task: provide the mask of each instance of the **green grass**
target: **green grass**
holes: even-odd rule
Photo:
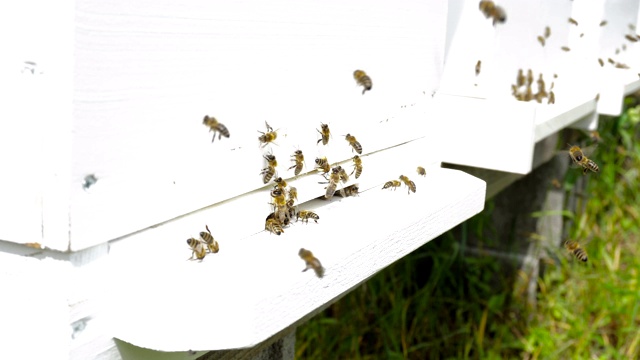
[[[580,241],[589,254],[589,261],[586,265],[569,256],[563,249],[550,249],[555,256],[545,261],[546,272],[538,280],[537,308],[525,307],[522,295],[513,291],[513,284],[522,273],[506,264],[488,256],[482,257],[463,256],[467,241],[472,237],[491,243],[492,226],[491,221],[492,202],[488,202],[485,211],[455,229],[432,241],[378,274],[297,330],[296,357],[302,359],[522,359],[639,359],[640,355],[640,151],[639,133],[640,108],[629,102],[627,111],[619,118],[601,119],[599,130],[602,140],[593,158],[601,167],[600,174],[590,175],[585,189],[578,189],[576,182],[583,175],[577,170],[568,171],[563,185],[567,193],[584,192],[583,200],[575,208],[563,211],[570,238]]]

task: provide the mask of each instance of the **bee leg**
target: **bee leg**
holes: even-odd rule
[[[589,169],[585,167],[583,170],[583,175],[587,175]]]

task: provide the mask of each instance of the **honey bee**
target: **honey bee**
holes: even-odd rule
[[[265,121],[266,129],[267,127],[267,131],[266,133],[259,131],[258,132],[262,134],[259,138],[258,138],[261,144],[261,147],[265,147],[267,144],[272,143],[276,140],[277,136],[277,131],[274,131],[272,127]]]
[[[558,179],[557,178],[553,178],[555,179],[552,179],[551,183],[556,189],[560,189],[562,186]]]
[[[593,172],[599,172],[599,168],[597,164],[593,161],[585,156],[581,148],[577,146],[571,146],[569,150],[569,154],[571,158],[575,163],[583,168],[583,175],[587,174],[589,170]]]
[[[356,70],[353,75],[355,80],[356,80],[357,84],[363,86],[363,90],[362,92],[363,96],[366,91],[370,91],[372,87],[372,83],[371,79],[364,71],[360,70]]]
[[[414,182],[410,180],[407,176],[402,175],[401,174],[399,178],[408,188],[408,195],[411,192],[415,193],[416,191],[416,186]]]
[[[596,143],[597,143],[601,142],[601,138],[599,132],[595,130],[591,130],[589,134],[592,141]]]
[[[281,235],[284,231],[282,227],[278,221],[274,218],[268,218],[265,223],[265,230],[266,230],[277,235]]]
[[[396,180],[392,180],[385,183],[382,189],[386,189],[390,188],[394,190],[401,186],[402,184],[400,181]]]
[[[321,123],[321,130],[316,129],[321,135],[321,139],[320,139],[316,142],[319,143],[322,141],[323,145],[327,145],[330,137],[331,135],[329,127],[327,124]]]
[[[357,196],[359,193],[359,188],[358,184],[354,184],[340,190],[339,193],[341,197]]]
[[[296,163],[288,169],[295,169],[294,172],[295,176],[299,175],[304,165],[304,156],[301,150],[296,150],[292,156],[291,157],[295,158],[292,160]]]
[[[627,35],[629,34],[625,35],[625,37],[628,41],[633,42],[637,42],[638,40],[635,36],[631,35]]]
[[[284,219],[290,218],[294,218],[296,215],[297,205],[296,207],[295,202],[293,199],[289,199],[286,203],[287,214],[287,218]]]
[[[361,158],[357,155],[355,155],[352,160],[353,160],[354,164],[354,169],[350,175],[354,173],[355,171],[355,177],[356,179],[360,177],[361,174],[363,169],[362,162]]]
[[[545,45],[545,38],[541,36],[537,36],[537,39],[542,46],[544,47]]]
[[[297,188],[293,187],[289,187],[288,195],[290,199],[295,200],[297,200],[298,195],[297,190]]]
[[[481,70],[481,60],[478,60],[475,67],[475,75],[478,76],[480,74]]]
[[[219,140],[220,140],[222,136],[229,138],[230,134],[227,128],[221,123],[217,121],[214,117],[210,117],[206,114],[202,123],[210,128],[210,132],[213,131],[213,135],[212,142],[214,142],[216,134],[217,132],[218,136]]]
[[[602,27],[607,25],[608,22],[606,20],[602,20],[599,25],[600,26]]]
[[[328,199],[332,198],[336,190],[337,186],[340,181],[340,170],[338,167],[334,167],[331,171],[331,173],[328,179],[328,184],[326,188],[325,198]],[[320,182],[323,183],[327,183],[327,182]]]
[[[212,235],[208,227],[208,225],[205,225],[207,232],[200,232],[200,236],[202,240],[206,245],[210,253],[217,253],[219,250],[219,245]]]
[[[349,134],[348,133],[345,137],[345,138],[349,143],[350,146],[352,146],[352,150],[354,150],[357,152],[355,153],[361,154],[362,152],[362,147],[360,143],[356,140],[355,136],[353,136]]]
[[[189,238],[188,240],[187,238],[187,243],[192,250],[192,253],[191,258],[187,259],[190,260],[194,259],[194,255],[196,256],[197,260],[202,260],[206,256],[206,252],[205,243],[194,238]]]
[[[598,58],[598,61],[601,67],[605,66],[604,65],[604,61],[600,58]]]
[[[302,221],[308,223],[309,219],[313,219],[316,224],[318,219],[319,221],[319,216],[315,213],[311,211],[307,210],[302,210],[300,211],[299,211],[296,217],[298,219],[302,219]]]
[[[570,48],[566,46],[562,46],[561,49],[562,50],[566,52],[569,52],[570,50]]]
[[[285,180],[280,177],[278,177],[274,179],[274,181],[276,184],[276,188],[281,189],[283,192],[287,185],[287,184]]]
[[[321,278],[323,277],[325,271],[320,262],[312,253],[311,251],[301,248],[299,251],[299,255],[301,259],[305,261],[306,265],[305,269],[301,270],[304,272],[309,269],[313,269],[318,277]]]
[[[340,180],[344,183],[345,183],[349,181],[349,176],[346,172],[341,166],[337,166],[338,170],[339,168],[339,172]]]
[[[578,26],[578,22],[574,19],[573,18],[569,18],[568,20],[570,24],[572,24],[576,26]]]
[[[426,171],[424,167],[418,166],[417,169],[417,173],[422,176],[426,176]]]
[[[550,91],[549,94],[548,100],[548,104],[555,104],[555,95],[553,91]]]
[[[615,61],[613,59],[609,58],[607,60],[610,64],[614,65],[615,63]]]
[[[275,216],[276,214],[276,219],[279,223],[283,223],[288,214],[289,214],[287,206],[287,201],[284,194],[283,190],[277,188],[272,190],[270,194],[273,200],[274,210]]]
[[[628,69],[631,68],[627,65],[626,64],[617,62],[615,65],[616,68],[623,69]]]
[[[526,78],[525,77],[522,69],[519,69],[518,72],[517,78],[517,82],[516,84],[518,88],[525,85]]]
[[[264,156],[265,160],[267,160],[267,167],[263,169],[262,170],[260,174],[263,175],[263,182],[264,184],[268,183],[275,174],[276,170],[277,162],[275,155],[269,154]]]
[[[567,240],[564,244],[565,248],[575,256],[575,257],[583,262],[587,262],[588,260],[588,256],[586,252],[583,248],[582,249],[578,243],[578,242],[571,240]]]
[[[316,169],[321,169],[325,175],[326,174],[329,173],[331,170],[329,163],[326,157],[321,157],[323,158],[316,158],[315,161],[316,165]]]
[[[551,33],[550,27],[548,26],[546,26],[544,32],[544,38],[546,39],[550,37]]]
[[[486,0],[482,0],[479,4],[479,8],[486,18],[492,18],[494,27],[498,23],[502,23],[506,22],[506,14],[505,10],[501,7],[496,5],[493,1]]]

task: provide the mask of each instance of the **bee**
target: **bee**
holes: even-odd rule
[[[402,184],[400,181],[396,180],[392,180],[385,183],[382,189],[386,189],[390,188],[394,190],[402,185]]]
[[[316,169],[321,169],[325,175],[326,174],[329,173],[331,170],[329,163],[326,157],[321,157],[323,158],[316,158],[315,161],[316,165]]]
[[[579,37],[582,38],[584,35],[584,33],[580,33]]]
[[[359,188],[358,184],[354,184],[340,190],[339,193],[341,197],[357,196],[359,193]]]
[[[265,160],[267,160],[267,167],[263,169],[262,170],[260,174],[263,175],[263,182],[264,184],[268,183],[275,174],[276,170],[277,162],[275,155],[269,154],[264,156]]]
[[[227,128],[221,123],[217,121],[214,117],[210,117],[206,114],[202,123],[210,128],[209,132],[213,131],[213,135],[212,142],[214,142],[216,134],[217,132],[218,136],[219,140],[220,140],[222,136],[229,138],[230,134]]]
[[[569,52],[570,50],[570,48],[566,46],[562,46],[561,49],[562,50],[566,52]]]
[[[340,180],[344,183],[345,183],[349,181],[349,176],[346,172],[341,166],[337,166],[338,170],[339,168],[339,172]]]
[[[293,199],[289,199],[286,203],[287,215],[286,219],[295,217],[296,215],[297,206],[293,205],[295,204],[295,201]]]
[[[607,60],[610,64],[614,65],[615,63],[615,61],[613,59],[609,58]]]
[[[578,26],[578,22],[574,19],[573,18],[569,18],[568,20],[570,24],[572,24],[576,26]]]
[[[534,79],[533,72],[531,69],[528,69],[527,74],[527,76],[526,80],[528,85],[530,85],[532,84]]]
[[[273,200],[274,210],[276,216],[276,220],[280,222],[278,223],[283,223],[288,214],[287,203],[283,190],[277,188],[272,190],[270,194]]]
[[[517,78],[517,82],[516,84],[518,88],[525,85],[526,78],[525,77],[522,69],[519,69],[518,72]]]
[[[326,188],[325,198],[328,199],[332,198],[336,190],[337,186],[340,181],[340,170],[338,167],[334,167],[331,171],[331,173],[328,179],[328,184]],[[323,183],[327,183],[327,182],[321,182]]]
[[[283,192],[287,185],[287,184],[285,180],[280,177],[278,177],[274,179],[274,181],[276,184],[276,188],[281,189]]]
[[[562,186],[558,179],[557,178],[553,178],[555,179],[552,179],[551,183],[556,189],[560,189]]]
[[[475,75],[478,76],[480,74],[481,70],[481,60],[478,60],[475,67]]]
[[[545,45],[545,38],[541,36],[538,36],[537,39],[542,46],[544,47]]]
[[[501,7],[496,5],[493,1],[483,0],[479,3],[479,10],[484,14],[486,18],[492,18],[494,27],[498,23],[502,23],[506,22],[506,14],[505,10]]]
[[[628,69],[631,68],[627,65],[626,64],[617,62],[615,65],[616,68],[623,69]]]
[[[418,166],[417,169],[417,173],[422,176],[426,176],[426,171],[424,167]]]
[[[364,71],[360,70],[356,70],[353,75],[355,80],[356,80],[357,84],[363,86],[363,90],[362,92],[363,96],[366,91],[370,91],[372,87],[372,83],[371,79]]]
[[[625,35],[625,38],[631,42],[637,42],[638,40],[635,36],[631,35],[627,35],[629,34]]]
[[[595,130],[591,130],[589,134],[592,141],[596,143],[597,143],[601,142],[601,138],[599,132]]]
[[[600,98],[600,93],[598,93],[595,98],[595,101],[598,102]],[[640,74],[639,75],[640,77]]]
[[[605,66],[604,65],[604,61],[600,58],[598,58],[598,61],[601,67]]]
[[[296,163],[288,169],[295,169],[294,172],[295,176],[299,175],[304,165],[304,156],[301,150],[296,150],[292,156],[290,157],[295,158],[292,160]]]
[[[550,27],[548,26],[546,26],[544,32],[544,38],[546,39],[550,37],[551,33]]]
[[[583,168],[583,175],[587,174],[589,170],[593,172],[599,172],[599,168],[597,164],[593,161],[585,156],[581,148],[577,146],[571,146],[569,150],[569,154],[571,158],[575,163]]]
[[[361,174],[363,169],[362,162],[361,158],[357,155],[355,155],[352,159],[354,163],[354,169],[350,175],[354,173],[355,171],[355,177],[356,179],[360,177]]]
[[[321,123],[321,130],[316,129],[321,135],[321,139],[320,139],[316,142],[319,143],[322,141],[323,145],[327,145],[330,137],[331,136],[329,127],[327,124]]]
[[[416,191],[416,186],[414,182],[410,180],[407,176],[402,175],[401,174],[399,178],[408,188],[408,195],[411,192],[415,193]]]
[[[189,238],[188,240],[187,238],[187,243],[192,250],[192,253],[191,258],[187,259],[190,260],[194,259],[194,255],[196,256],[197,260],[202,260],[206,256],[206,252],[205,243],[194,238]]]
[[[608,22],[606,20],[602,20],[599,25],[600,26],[602,27],[607,25]]]
[[[311,211],[307,210],[302,210],[300,211],[299,211],[296,217],[298,219],[302,219],[302,221],[308,223],[309,219],[313,219],[316,224],[318,219],[319,221],[319,216],[315,213]]]
[[[265,230],[266,230],[277,235],[281,235],[284,231],[282,227],[278,221],[274,218],[268,218],[265,223]]]
[[[210,253],[217,253],[219,250],[219,245],[212,235],[208,227],[208,225],[205,225],[207,232],[200,232],[200,236],[202,240],[206,245]]]
[[[27,242],[29,243],[24,243],[25,246],[32,248],[39,249],[43,249],[43,247],[40,243],[36,242]]]
[[[617,56],[620,52],[620,49],[618,48],[615,49],[615,53]]]
[[[555,104],[555,95],[553,91],[550,91],[549,94],[548,100],[548,104]]]
[[[567,240],[564,244],[565,248],[575,256],[575,257],[583,262],[587,262],[588,260],[588,256],[586,251],[582,248],[580,246],[577,241]]]
[[[258,138],[261,144],[261,147],[265,147],[267,144],[272,143],[276,140],[277,136],[277,131],[274,131],[272,127],[265,121],[266,129],[267,127],[267,131],[266,133],[259,131],[258,132],[262,134],[259,138]]]
[[[313,269],[318,277],[321,278],[323,277],[325,271],[320,262],[312,253],[311,251],[301,248],[299,251],[299,255],[301,259],[305,261],[306,265],[305,269],[301,270],[304,272],[309,269]]]
[[[286,216],[284,220],[281,224],[275,217],[276,216],[274,212],[271,212],[266,219],[265,223],[266,225],[266,221],[271,220],[275,221],[278,225],[279,223],[281,227],[285,227],[289,225],[290,223],[288,216],[287,218]],[[266,230],[266,227],[265,228]]]
[[[345,137],[345,138],[349,143],[350,146],[352,146],[352,150],[354,150],[357,152],[355,153],[361,154],[362,152],[362,147],[360,143],[356,140],[355,136],[353,136],[349,134],[348,133]]]
[[[297,190],[297,188],[293,187],[289,187],[288,195],[291,200],[297,200],[298,195]]]

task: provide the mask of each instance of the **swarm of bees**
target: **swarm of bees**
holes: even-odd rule
[[[518,101],[529,101],[534,100],[540,103],[546,98],[548,104],[555,104],[555,95],[552,89],[553,89],[554,84],[552,81],[551,87],[547,93],[545,82],[542,74],[539,74],[538,80],[536,82],[538,91],[534,94],[532,90],[532,86],[534,78],[532,69],[528,69],[526,79],[521,68],[519,69],[516,80],[516,84],[512,84],[512,94]]]
[[[506,14],[505,10],[501,7],[496,5],[493,1],[486,0],[482,0],[479,4],[479,8],[486,18],[491,18],[494,26],[498,23],[506,23]]]

